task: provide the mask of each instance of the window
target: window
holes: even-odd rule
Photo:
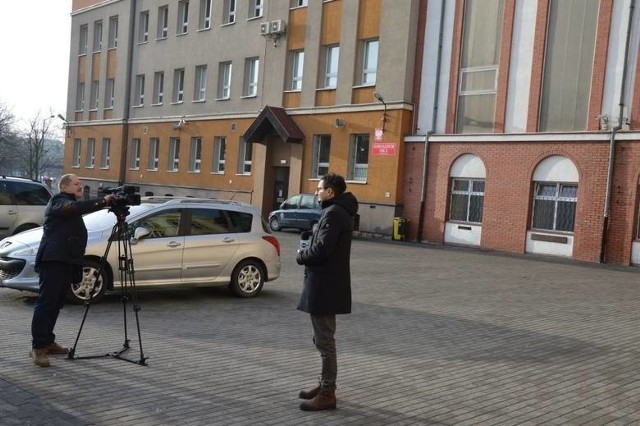
[[[243,95],[246,96],[256,96],[257,94],[258,83],[259,63],[259,58],[249,58],[245,60],[244,92]]]
[[[536,168],[533,175],[534,187],[532,217],[532,229],[555,231],[573,232],[577,199],[577,194],[579,175],[574,163],[566,157],[556,155],[545,158]]]
[[[130,235],[133,235],[134,231],[137,227],[143,227],[151,231],[149,235],[144,238],[147,239],[173,237],[178,236],[181,217],[181,211],[176,209],[170,209],[152,215],[146,216],[136,221],[129,224]]]
[[[199,27],[202,31],[202,29],[211,29],[212,5],[212,0],[200,0],[200,16]]]
[[[104,169],[108,169],[110,165],[110,139],[108,138],[103,138],[102,141],[101,162],[100,167]]]
[[[78,54],[81,55],[86,55],[88,52],[88,25],[85,24],[80,27],[79,40],[79,47]]]
[[[173,92],[173,103],[179,103],[183,102],[184,96],[184,69],[177,69],[174,71]]]
[[[248,17],[251,18],[255,18],[262,17],[263,15],[263,6],[264,8],[263,0],[250,0],[249,5],[249,10]]]
[[[213,209],[190,209],[191,214],[190,235],[199,235],[222,234],[231,232],[227,218],[223,210]]]
[[[115,80],[112,78],[108,78],[106,81],[105,95],[104,108],[107,109],[113,109],[114,105],[115,93]]]
[[[452,183],[450,210],[450,220],[475,223],[481,223],[482,219],[484,195],[484,188],[485,184],[484,180],[453,178]]]
[[[149,32],[149,11],[140,12],[139,24],[138,39],[138,43],[144,43],[148,42]]]
[[[548,131],[575,131],[586,130],[587,126],[597,26],[600,0],[551,0],[549,4],[549,16],[544,63],[544,69],[541,98],[539,130],[543,132]]]
[[[137,106],[144,106],[144,96],[145,88],[144,90],[145,82],[145,75],[141,74],[136,76],[135,92],[135,96],[134,105]]]
[[[377,40],[367,40],[362,43],[362,72],[358,84],[363,85],[376,85],[378,54],[379,41]]]
[[[90,94],[90,110],[97,110],[99,106],[99,81],[95,80],[97,81],[92,81],[91,85]]]
[[[85,159],[85,167],[88,168],[93,168],[95,165],[95,139],[93,138],[88,138],[87,143],[87,151]]]
[[[153,137],[155,138],[150,138],[148,158],[147,170],[158,170],[159,164],[159,138]]]
[[[94,22],[93,47],[93,52],[100,52],[102,49],[102,21],[100,20]]]
[[[501,33],[503,18],[504,0],[473,0],[465,2],[461,63],[458,86],[458,101],[456,119],[456,133],[488,133],[493,132],[495,121],[495,110],[498,76],[498,68],[500,55]]]
[[[224,24],[231,24],[235,22],[236,8],[236,1],[234,0],[224,0],[223,25]]]
[[[231,62],[221,62],[219,68],[218,96],[218,99],[229,99],[230,97],[231,82],[232,64]]]
[[[291,0],[291,4],[290,7],[293,8],[298,7],[307,6],[308,0]]]
[[[132,141],[130,149],[129,168],[131,169],[138,170],[140,166],[140,147],[141,149],[140,139],[134,138]]]
[[[315,135],[314,138],[313,155],[312,178],[320,178],[329,172],[329,164],[331,140],[331,135]]]
[[[335,45],[336,46],[326,46],[324,49],[325,54],[324,57],[324,64],[322,68],[320,68],[324,70],[323,78],[321,86],[323,88],[336,88],[337,86],[338,65],[339,53],[339,46]]]
[[[169,143],[169,150],[168,165],[167,167],[168,171],[178,171],[179,167],[179,158],[180,138],[170,138]]]
[[[81,151],[81,139],[74,139],[73,152],[72,167],[80,167]]]
[[[204,101],[206,98],[207,73],[207,65],[199,65],[201,66],[196,66],[195,71],[194,101]]]
[[[369,134],[353,134],[350,139],[348,169],[348,180],[367,182],[369,146]]]
[[[183,0],[178,3],[178,17],[177,34],[179,35],[188,33],[188,24],[189,4],[189,0]]]
[[[111,49],[117,48],[118,40],[118,18],[119,17],[115,16],[110,18],[109,23],[108,44],[108,48]]]
[[[289,85],[289,90],[298,91],[302,89],[303,68],[304,60],[304,50],[300,50],[296,51],[290,51],[290,64],[289,68],[290,72]]]
[[[573,232],[577,199],[577,184],[538,182],[535,187],[532,228],[557,231]]]
[[[237,174],[251,174],[252,156],[252,145],[248,143],[242,138],[239,145],[238,170]]]
[[[84,82],[80,82],[77,87],[76,100],[76,106],[75,110],[78,112],[84,110],[84,98],[85,86]]]
[[[189,170],[191,172],[201,172],[201,159],[202,137],[195,137],[191,139],[190,153]]]
[[[158,9],[158,12],[157,39],[166,39],[168,36],[169,14],[168,6],[163,6]]]
[[[223,174],[225,170],[226,150],[226,137],[214,137],[214,150],[212,170],[214,174],[215,173]]]
[[[154,85],[153,100],[153,104],[158,105],[162,104],[163,102],[164,75],[164,71],[159,71],[154,73]]]

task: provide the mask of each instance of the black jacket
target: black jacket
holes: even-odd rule
[[[304,285],[299,304],[298,309],[304,312],[317,315],[346,314],[351,312],[350,258],[350,254],[354,217],[358,209],[357,199],[349,191],[320,203],[323,210],[321,218],[314,229],[309,248],[300,251],[296,259],[299,264],[305,264]]]
[[[102,209],[106,206],[105,200],[101,198],[84,201],[76,201],[74,194],[60,193],[53,196],[46,207],[43,234],[36,258],[36,271],[42,262],[57,261],[77,265],[82,264],[87,242],[87,230],[81,215]]]

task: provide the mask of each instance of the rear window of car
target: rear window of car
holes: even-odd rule
[[[234,211],[227,211],[230,221],[231,221],[234,232],[244,233],[245,232],[251,232],[252,223],[253,219],[253,215],[249,213],[240,212]]]

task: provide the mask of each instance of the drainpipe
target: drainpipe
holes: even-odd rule
[[[121,154],[118,183],[119,186],[125,184],[129,133],[129,124],[131,97],[131,76],[133,65],[133,52],[135,41],[135,22],[137,6],[137,0],[131,0],[130,9],[129,31],[128,35],[129,41],[127,49],[127,60],[125,84],[124,109],[123,111],[121,141]]]
[[[434,104],[432,113],[431,126],[430,130],[426,133],[424,147],[423,162],[421,182],[420,205],[417,229],[417,241],[422,243],[422,236],[425,211],[427,176],[428,166],[427,168],[428,159],[430,136],[435,133],[438,108],[438,103],[440,84],[440,72],[442,57],[442,51],[445,11],[446,0],[441,0],[440,19],[438,41],[438,49],[436,63],[436,74],[434,94]]]
[[[620,94],[618,124],[612,128],[610,136],[608,169],[604,207],[604,214],[601,249],[600,256],[600,263],[606,263],[606,254],[608,234],[610,219],[610,211],[611,197],[613,182],[613,172],[615,160],[615,155],[616,133],[621,130],[624,122],[624,96],[626,88],[626,80],[628,68],[628,61],[631,33],[632,22],[634,9],[635,0],[632,0],[629,9],[628,25],[626,39],[624,60]]]

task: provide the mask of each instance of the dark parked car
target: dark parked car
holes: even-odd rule
[[[274,211],[269,214],[268,221],[271,229],[275,231],[287,228],[296,228],[302,230],[310,230],[319,220],[322,213],[321,208],[314,194],[299,194],[291,197],[286,200],[281,204],[279,209]]]

